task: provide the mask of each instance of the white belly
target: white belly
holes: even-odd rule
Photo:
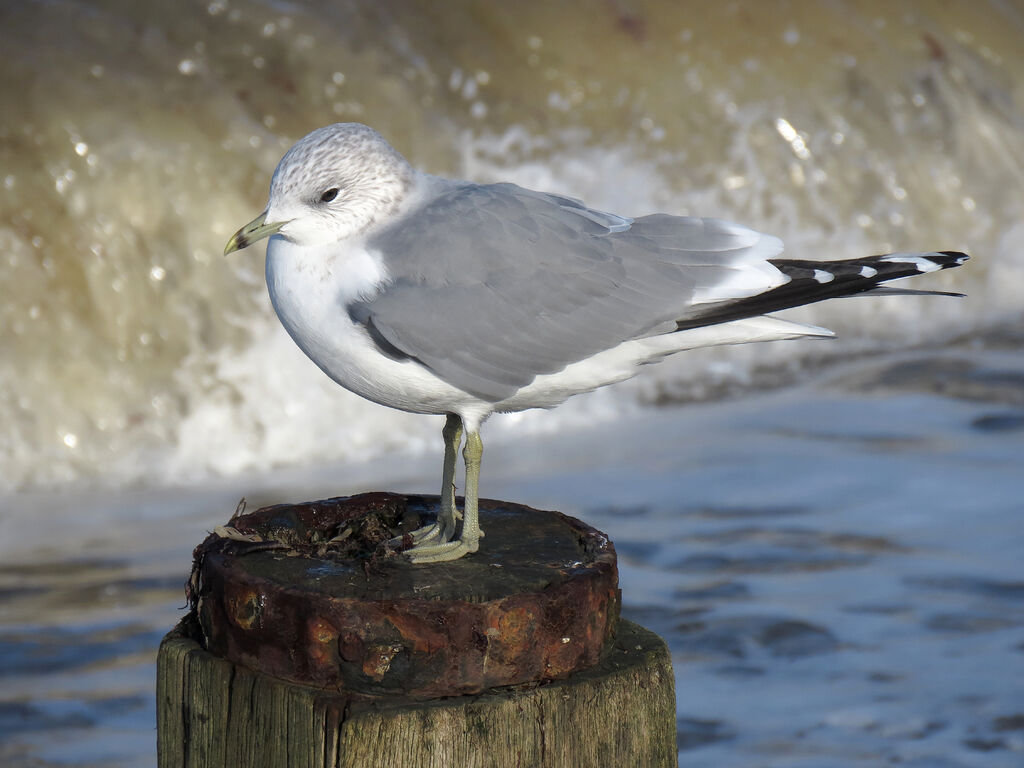
[[[414,360],[396,360],[383,354],[361,326],[351,321],[344,307],[355,297],[372,294],[373,288],[385,278],[378,260],[364,249],[338,250],[337,245],[323,249],[297,248],[282,237],[274,236],[267,245],[266,278],[271,301],[280,320],[292,338],[308,357],[338,384],[363,397],[386,406],[412,412],[433,414],[474,412],[481,409],[490,410],[490,405],[448,384]]]

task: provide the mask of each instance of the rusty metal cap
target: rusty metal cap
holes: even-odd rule
[[[481,523],[486,535],[479,552],[448,563],[414,565],[388,547],[386,542],[435,518],[439,497],[373,493],[291,505],[279,505],[236,516],[196,548],[191,594],[207,651],[276,677],[334,690],[427,698],[474,693],[493,687],[563,678],[597,663],[613,639],[620,604],[615,549],[605,535],[572,517],[499,501],[480,500]]]

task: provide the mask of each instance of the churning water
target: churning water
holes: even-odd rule
[[[1019,320],[1024,277],[1024,112],[1021,108],[1022,22],[1012,3],[963,4],[803,3],[783,12],[771,4],[609,4],[596,13],[582,5],[449,8],[429,4],[213,2],[208,4],[148,6],[129,2],[33,2],[4,5],[0,107],[0,239],[2,484],[15,489],[83,481],[160,483],[321,460],[348,460],[434,437],[434,422],[380,410],[341,393],[306,362],[280,329],[266,299],[259,248],[224,259],[219,255],[227,236],[264,206],[270,173],[289,143],[316,126],[343,119],[371,123],[422,168],[477,180],[505,179],[584,198],[596,206],[635,216],[657,210],[729,217],[785,238],[790,255],[839,258],[889,250],[966,249],[977,255],[967,268],[916,284],[970,292],[970,301],[846,300],[790,314],[840,331],[839,344],[781,344],[692,355],[656,369],[637,389],[714,393],[716,382],[741,382],[759,368],[874,348],[939,343]],[[591,398],[589,409],[609,409],[622,393]]]

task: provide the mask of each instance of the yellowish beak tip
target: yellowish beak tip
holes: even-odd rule
[[[260,240],[276,234],[286,222],[266,222],[267,214],[265,210],[260,215],[237,231],[228,241],[224,250],[224,256],[245,248]]]

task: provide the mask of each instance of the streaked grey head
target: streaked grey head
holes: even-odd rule
[[[339,240],[361,233],[397,208],[412,184],[414,172],[408,162],[373,129],[359,123],[338,123],[311,132],[291,147],[278,164],[271,181],[269,202],[265,213],[243,228],[229,241],[225,253],[243,248],[264,237],[277,233],[301,245],[317,245]]]

